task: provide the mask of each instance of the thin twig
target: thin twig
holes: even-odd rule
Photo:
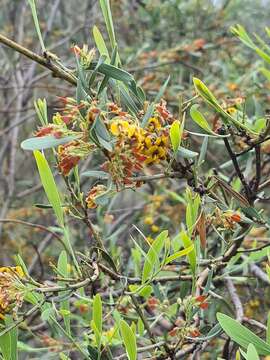
[[[236,156],[232,150],[229,142],[227,138],[223,138],[225,146],[230,156],[237,174],[244,188],[245,193],[247,198],[250,203],[251,201],[251,191],[248,185],[240,168],[237,160]]]
[[[237,293],[237,291],[231,279],[227,277],[226,282],[227,288],[229,292],[232,302],[235,308],[236,314],[236,320],[239,320],[237,321],[242,322],[244,314],[244,312],[242,304],[240,299]]]
[[[36,228],[49,233],[57,239],[66,249],[68,251],[62,238],[56,233],[49,229],[45,226],[38,224],[31,223],[26,221],[15,219],[0,219],[0,223],[15,223],[31,227]]]
[[[77,85],[77,81],[75,77],[52,62],[50,58],[43,56],[41,56],[28,49],[14,41],[8,38],[2,34],[0,34],[0,43],[1,43],[9,47],[27,57],[33,61],[48,69],[52,72],[54,76],[62,79],[68,82],[73,85]]]

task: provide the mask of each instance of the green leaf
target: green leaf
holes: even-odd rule
[[[88,94],[87,93],[85,90],[84,86],[81,79],[79,78],[77,81],[76,96],[76,100],[79,105],[82,101],[87,101]],[[83,116],[84,109],[80,109],[79,107],[79,111]]]
[[[10,331],[11,352],[11,356],[10,359],[13,360],[17,360],[18,358],[18,351],[17,347],[18,339],[18,328],[16,327]],[[13,323],[14,321],[12,317],[11,316],[6,319],[6,324],[7,326]]]
[[[46,99],[36,99],[38,100],[34,101],[34,106],[37,114],[42,126],[44,126],[48,124],[47,107]]]
[[[196,104],[194,104],[190,109],[190,113],[191,117],[196,124],[208,133],[214,136],[220,136],[217,134],[213,131],[205,118],[198,109],[198,105]]]
[[[255,45],[251,38],[248,35],[243,26],[242,26],[238,24],[236,26],[232,26],[231,29],[232,33],[240,38],[243,43],[245,43],[245,45],[253,49],[254,49]]]
[[[147,125],[148,121],[152,115],[152,112],[153,114],[155,104],[153,103],[149,104],[149,105],[144,116],[142,120],[142,127],[145,127]]]
[[[136,338],[133,331],[132,330],[128,324],[123,320],[121,320],[120,323],[120,328],[121,336],[122,336],[126,351],[129,360],[137,360],[137,349]]]
[[[172,145],[172,147],[175,154],[179,148],[181,141],[182,136],[182,132],[183,128],[179,126],[181,125],[180,124],[179,120],[175,120],[171,126],[170,129],[170,138]]]
[[[111,176],[109,174],[103,171],[89,170],[91,171],[86,171],[81,174],[81,176],[92,177],[100,179],[107,179]]]
[[[18,253],[17,255],[15,255],[16,264],[19,266],[21,266],[24,273],[26,275],[29,277],[30,276],[28,272],[27,268],[22,258]]]
[[[94,82],[97,75],[99,71],[100,66],[104,63],[106,59],[105,55],[101,55],[98,61],[95,66],[88,82],[88,87],[91,88],[91,87]]]
[[[214,327],[211,328],[209,332],[208,332],[206,336],[203,336],[197,337],[198,342],[199,341],[206,341],[212,339],[216,337],[222,332],[222,328],[221,328],[220,324],[217,323]]]
[[[121,101],[132,113],[137,114],[139,110],[136,104],[130,94],[128,90],[125,86],[125,85],[120,83],[119,86],[120,91]]]
[[[34,23],[39,40],[41,47],[43,53],[47,51],[46,50],[41,33],[41,32],[38,19],[36,7],[35,2],[35,0],[28,0],[29,5],[30,5],[33,18],[34,22]]]
[[[248,345],[247,352],[247,360],[260,360],[259,357],[258,353],[257,353],[256,349],[252,343]]]
[[[155,105],[156,104],[159,103],[164,94],[170,80],[170,74],[164,83],[161,87],[159,91],[154,100]]]
[[[10,355],[11,343],[10,335],[11,334],[7,333],[1,336],[0,337],[0,347],[3,358],[3,360],[9,360],[11,359]]]
[[[112,140],[111,136],[102,120],[101,120],[99,115],[98,115],[90,131],[91,136],[93,137],[93,135],[95,136],[100,146],[104,148],[109,151],[112,151],[112,145],[111,140]]]
[[[109,53],[102,35],[97,26],[94,26],[93,29],[93,36],[97,47],[100,54],[101,55],[105,55],[106,57],[105,63],[107,63],[111,60],[110,59]]]
[[[180,146],[177,152],[179,155],[180,156],[184,157],[185,158],[193,158],[198,156],[199,155],[198,152],[195,152],[181,146]]]
[[[142,284],[146,282],[153,273],[160,265],[159,259],[159,255],[163,248],[165,244],[165,242],[168,236],[168,231],[166,230],[159,234],[155,240],[152,244],[146,256],[142,274]]]
[[[3,360],[17,360],[17,356],[18,356],[17,352],[17,348],[18,332],[16,326],[15,328],[11,330],[5,334],[1,336],[0,337],[0,347],[3,358]],[[13,322],[13,320],[11,316],[6,314],[5,319],[5,325],[6,327],[10,326]]]
[[[245,28],[238,24],[237,26],[231,27],[231,31],[232,31],[234,35],[238,36],[241,41],[247,46],[255,51],[262,59],[268,63],[270,63],[270,55],[268,54],[255,44],[253,40],[250,38],[245,29]],[[260,46],[265,49],[269,52],[269,47],[259,36],[255,35],[256,38],[259,43]],[[269,33],[269,29],[266,29],[267,33]]]
[[[93,320],[96,326],[100,333],[102,330],[102,302],[100,294],[96,294],[94,297],[93,302]]]
[[[118,270],[116,265],[115,264],[113,259],[109,253],[104,249],[94,246],[92,246],[89,252],[90,254],[90,256],[95,252],[100,254],[102,256],[103,260],[107,262],[110,266],[111,269],[116,273],[118,273]]]
[[[116,66],[109,64],[103,63],[99,66],[98,71],[98,72],[113,79],[121,81],[125,83],[128,83],[135,80],[134,79],[133,76],[126,71],[118,68]],[[96,62],[92,62],[90,65],[89,69],[92,70],[94,70],[97,64]]]
[[[267,323],[266,339],[266,341],[270,346],[270,312],[268,312]]]
[[[100,195],[96,196],[95,199],[95,203],[98,205],[102,206],[106,205],[111,198],[116,194],[116,190],[108,189],[108,190]]]
[[[144,333],[144,324],[142,320],[141,319],[140,317],[138,320],[137,326],[139,335],[142,337]]]
[[[150,285],[143,286],[141,285],[131,285],[129,286],[130,290],[134,293],[136,293],[140,296],[147,298],[150,296],[153,290],[152,286]]]
[[[64,137],[58,139],[53,136],[49,135],[50,136],[37,137],[31,138],[24,140],[21,144],[21,148],[24,150],[29,150],[33,151],[36,150],[40,150],[57,147],[58,146],[72,141],[78,137],[73,135]]]
[[[63,210],[61,206],[61,202],[59,193],[52,173],[47,161],[40,151],[36,150],[35,149],[34,154],[39,173],[42,184],[49,202],[52,206],[56,215],[58,222],[60,226],[64,226],[64,215]]]
[[[198,161],[198,166],[200,166],[204,163],[207,152],[208,142],[208,137],[205,137],[203,140]]]
[[[116,44],[115,34],[114,29],[112,17],[109,0],[100,0],[100,4],[102,11],[104,20],[105,20],[107,30],[110,40],[111,47],[114,48]]]
[[[98,344],[98,346],[100,346],[102,330],[102,302],[100,294],[96,294],[94,297],[93,302],[93,308],[92,312],[93,316],[92,327],[94,331],[96,336],[96,340]]]
[[[190,252],[187,254],[190,265],[194,276],[196,272],[196,265],[197,265],[195,248],[193,245],[193,248]],[[192,241],[188,235],[185,231],[181,231],[180,236],[184,247],[187,249],[192,246],[193,244],[194,245]]]
[[[97,349],[89,345],[88,345],[87,349],[89,354],[90,360],[98,360],[99,356]]]
[[[145,114],[142,120],[142,127],[146,127],[148,123],[148,121],[152,115],[152,112],[153,114],[155,104],[159,103],[165,91],[170,80],[170,76],[169,75],[165,82],[160,89],[154,100],[154,102],[149,105]]]
[[[247,349],[250,343],[254,345],[257,351],[261,355],[270,355],[270,345],[264,341],[255,334],[235,320],[226,315],[221,313],[217,313],[217,317],[218,321],[225,332],[231,339],[244,348]]]
[[[184,249],[174,253],[174,254],[166,258],[165,263],[166,264],[167,264],[180,257],[182,257],[189,254],[194,248],[194,244],[193,244],[188,247]]]
[[[213,108],[220,114],[222,115],[223,120],[225,124],[228,124],[233,123],[237,128],[241,128],[254,134],[258,134],[257,133],[250,129],[248,126],[237,120],[225,111],[219,104],[217,100],[210,90],[207,87],[201,80],[197,78],[193,78],[194,85],[198,94]]]
[[[104,76],[103,80],[102,81],[99,86],[97,95],[98,97],[107,86],[109,82],[110,78],[109,76]],[[115,65],[116,61],[116,57],[118,53],[118,51],[117,46],[116,46],[113,51],[112,56],[110,63],[111,65]]]
[[[60,313],[62,314],[64,321],[66,330],[69,334],[71,333],[70,322],[70,309],[69,302],[68,300],[64,300],[60,302]],[[61,251],[60,256],[59,254],[57,269],[59,273],[60,273],[62,277],[68,277],[68,257],[66,251]],[[62,295],[64,296],[70,292],[62,292],[58,295]],[[65,281],[59,281],[59,285],[65,285]]]

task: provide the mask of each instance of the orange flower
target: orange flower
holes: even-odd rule
[[[205,295],[200,295],[196,297],[195,300],[198,304],[199,307],[204,310],[208,308],[209,305],[207,301],[206,302],[207,296]]]
[[[200,336],[201,333],[200,332],[198,329],[194,329],[190,331],[190,336],[195,338],[196,337]]]
[[[157,307],[159,302],[156,298],[152,297],[151,297],[147,300],[147,304],[151,310],[155,310]]]
[[[236,214],[231,215],[231,220],[238,223],[239,222],[241,221],[241,217],[238,213],[234,213]]]
[[[169,334],[172,338],[173,337],[177,334],[178,328],[179,327],[174,327],[170,332],[169,330]]]
[[[90,152],[93,147],[93,146],[88,143],[79,140],[77,141],[72,141],[66,144],[58,146],[58,152],[59,168],[61,172],[64,176],[67,176],[74,167],[79,163],[80,159],[86,157]]]
[[[77,45],[75,45],[70,48],[70,49],[74,54],[79,55],[80,55],[81,51],[82,51],[80,47]]]
[[[196,297],[195,300],[200,303],[205,301],[207,297],[208,296],[202,295],[200,295]]]
[[[36,137],[41,137],[49,135],[53,135],[57,139],[62,137],[64,133],[63,132],[61,128],[57,125],[52,124],[45,127],[39,129],[35,134]]]
[[[87,207],[91,209],[93,209],[97,207],[97,205],[95,201],[96,197],[97,197],[106,191],[106,187],[103,185],[99,184],[99,185],[93,187],[89,192],[86,198]]]
[[[204,310],[208,308],[209,304],[206,302],[202,302],[204,303],[199,304],[199,307]]]
[[[59,166],[61,173],[65,176],[67,176],[74,167],[79,163],[81,157],[77,156],[65,155],[67,156],[62,157],[61,161],[59,162]]]

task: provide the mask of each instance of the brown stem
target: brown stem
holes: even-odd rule
[[[41,56],[28,49],[14,41],[8,38],[2,34],[0,34],[0,43],[1,43],[31,59],[31,60],[52,71],[54,77],[57,77],[62,79],[70,83],[71,84],[76,86],[77,82],[76,78],[72,75],[66,71],[62,69],[51,61],[49,57],[43,56]]]

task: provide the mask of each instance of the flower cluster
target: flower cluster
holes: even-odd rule
[[[16,310],[21,306],[23,299],[23,294],[19,290],[19,279],[24,277],[23,269],[19,266],[15,267],[1,267],[0,270],[0,319],[4,319],[5,314],[10,312],[12,309],[16,314]]]
[[[52,124],[48,124],[50,125],[40,128],[39,129],[39,130],[35,132],[35,136],[37,137],[41,137],[51,135],[55,137],[57,139],[62,138],[64,134],[63,127],[60,125]]]
[[[59,168],[61,172],[64,176],[68,175],[71,170],[72,169],[76,166],[81,159],[86,157],[92,151],[93,147],[94,146],[89,143],[85,142],[81,140],[76,140],[63,145],[58,146],[58,152]]]
[[[208,217],[208,221],[218,228],[222,228],[226,230],[232,230],[234,229],[236,224],[242,221],[241,215],[237,212],[229,211],[223,212],[218,208],[216,208],[213,216]]]
[[[113,153],[110,157],[110,160],[104,164],[104,169],[109,171],[116,183],[126,185],[134,183],[129,179],[135,172],[140,170],[146,165],[152,165],[157,164],[166,159],[169,148],[169,137],[168,130],[166,126],[172,117],[166,108],[166,103],[162,102],[156,106],[154,114],[149,120],[146,128],[141,127],[139,121],[116,107],[110,106],[112,114],[117,114],[110,121],[110,133],[117,138]]]
[[[87,195],[86,199],[86,203],[88,208],[93,209],[97,207],[96,198],[102,194],[106,191],[106,187],[103,185],[99,184],[99,185],[94,186],[89,192]]]
[[[82,48],[81,48],[77,45],[73,45],[75,46],[71,47],[71,50],[74,54],[80,58],[80,60],[81,64],[85,67],[88,67],[91,63],[95,56],[95,49],[89,49],[87,44],[84,44]]]
[[[69,97],[59,98],[64,105],[52,118],[53,123],[46,125],[38,130],[35,135],[39,137],[51,135],[58,139],[72,135],[75,139],[57,147],[58,167],[63,176],[68,176],[73,168],[78,165],[79,161],[85,158],[95,149],[100,149],[107,160],[99,166],[108,173],[118,191],[120,188],[139,186],[143,184],[136,177],[137,173],[147,166],[154,165],[167,160],[170,148],[169,133],[169,126],[173,122],[173,118],[166,106],[166,102],[162,101],[154,106],[153,116],[149,118],[145,127],[142,126],[143,110],[137,117],[125,111],[115,103],[101,104],[97,100],[83,101],[78,104],[75,99]],[[99,194],[105,191],[103,185],[91,188],[86,198],[87,208],[96,208],[94,198]],[[152,223],[152,232],[157,232],[159,228]],[[104,146],[103,135],[110,146]]]

